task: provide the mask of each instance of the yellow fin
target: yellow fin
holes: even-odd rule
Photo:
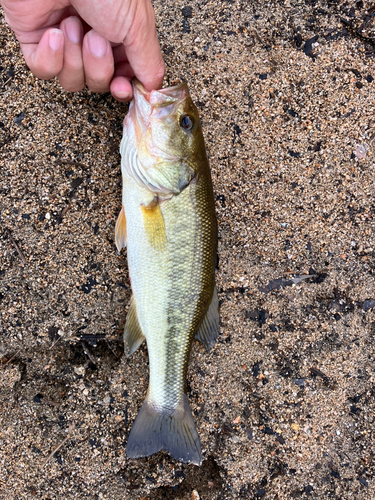
[[[128,357],[135,352],[145,339],[139,324],[135,302],[132,296],[129,309],[126,320],[123,339],[124,339],[124,351],[126,356]]]
[[[115,240],[118,251],[120,254],[121,249],[126,247],[127,245],[126,221],[125,213],[123,207],[122,206],[122,208],[117,219],[115,229]]]
[[[156,197],[147,205],[141,205],[142,212],[143,214],[144,226],[148,242],[154,249],[159,250],[165,250],[167,241],[165,225],[164,220],[159,203],[158,198]]]

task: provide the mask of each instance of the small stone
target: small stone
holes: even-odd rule
[[[297,423],[293,423],[292,422],[291,427],[294,431],[298,431],[300,429],[300,425]]]
[[[74,367],[74,371],[77,375],[82,376],[86,375],[85,374],[85,367],[83,366],[77,366],[79,367]]]
[[[370,148],[369,147],[367,144],[359,144],[361,145],[357,145],[355,151],[354,149],[354,154],[357,159],[361,159],[365,158]]]

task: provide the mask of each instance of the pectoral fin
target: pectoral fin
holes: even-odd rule
[[[219,304],[217,292],[216,285],[215,285],[213,294],[211,302],[207,312],[196,334],[196,338],[203,343],[208,351],[212,348],[219,334]]]
[[[124,337],[124,351],[126,356],[128,357],[135,352],[145,339],[139,324],[135,302],[132,296],[128,313],[127,315],[123,339]]]
[[[115,229],[115,240],[118,251],[120,254],[121,249],[126,247],[127,245],[126,221],[125,213],[123,207],[122,206],[122,208],[117,219]]]
[[[152,202],[147,205],[142,205],[141,207],[143,215],[144,226],[148,242],[156,250],[165,250],[167,241],[166,234],[166,230],[163,215],[161,211],[160,205],[157,197],[155,197]]]

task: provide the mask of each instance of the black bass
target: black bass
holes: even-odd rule
[[[210,350],[219,333],[218,299],[215,284],[215,265],[217,241],[217,227],[211,178],[197,109],[193,103],[186,84],[147,93],[139,81],[133,81],[134,98],[124,121],[124,133],[121,145],[123,189],[122,208],[116,224],[116,244],[119,251],[126,246],[130,278],[133,293],[124,331],[125,352],[129,357],[146,338],[149,358],[149,385],[146,398],[132,427],[127,444],[127,455],[131,458],[147,456],[165,449],[175,459],[200,465],[202,460],[200,443],[186,394],[186,375],[189,356],[194,335]]]

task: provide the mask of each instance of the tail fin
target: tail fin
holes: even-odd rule
[[[183,400],[177,409],[172,412],[166,409],[157,409],[150,404],[146,398],[137,416],[130,433],[126,450],[129,458],[135,458],[148,456],[162,450],[168,451],[173,458],[179,461],[201,465],[202,460],[200,443],[191,412],[187,397],[184,393]]]

